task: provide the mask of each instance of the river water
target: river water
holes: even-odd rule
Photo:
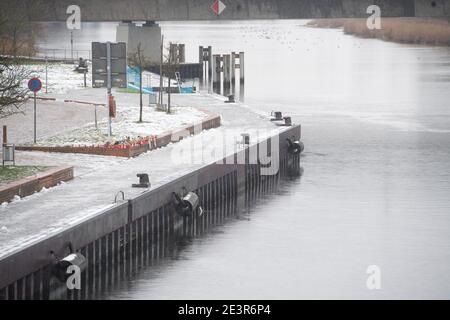
[[[246,82],[245,103],[264,112],[278,110],[293,117],[294,122],[301,123],[305,152],[302,158],[303,176],[299,179],[283,183],[278,193],[264,198],[253,208],[236,219],[216,228],[207,236],[194,239],[173,257],[141,272],[102,297],[106,299],[269,299],[354,298],[368,299],[391,298],[450,298],[450,48],[430,47],[390,43],[372,39],[361,39],[343,34],[341,30],[306,28],[303,20],[275,21],[162,23],[162,29],[166,40],[185,43],[187,61],[197,62],[199,45],[212,45],[214,53],[246,51]],[[89,50],[91,41],[115,41],[115,23],[89,23],[74,34],[76,50]],[[70,36],[62,24],[49,24],[45,26],[47,38],[40,41],[45,48],[70,47]],[[368,277],[367,268],[375,264],[380,270],[381,289],[369,290],[366,284]]]

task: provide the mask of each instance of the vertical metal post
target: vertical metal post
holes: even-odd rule
[[[161,46],[160,51],[160,83],[159,98],[159,102],[160,108],[163,108],[163,55],[164,35],[162,35]]]
[[[228,54],[224,55],[223,56],[223,83],[224,93],[223,91],[224,96],[228,96],[230,93],[230,80],[231,73],[230,69],[231,66],[230,55]]]
[[[3,125],[3,145],[7,144],[7,126],[5,125]]]
[[[203,46],[199,46],[199,64],[201,64],[202,72],[202,73],[199,77],[199,83],[200,89],[203,85],[205,76],[204,67],[205,65],[203,57]]]
[[[245,81],[244,68],[244,52],[239,52],[239,60],[240,78],[240,100],[242,101],[244,100],[245,90],[244,79]]]
[[[36,144],[37,139],[36,138],[36,92],[34,92],[34,143]]]
[[[174,63],[174,65],[177,61],[178,51],[178,47],[176,43],[170,43],[169,48],[169,58],[170,62]]]
[[[203,46],[199,46],[199,63],[203,63]]]
[[[236,54],[237,53],[233,52],[231,54],[231,91],[233,95],[235,94],[236,86],[236,78],[235,80],[236,72]]]
[[[220,82],[221,68],[220,63],[221,59],[220,55],[214,55],[213,59],[212,60],[212,65],[213,69],[212,80],[213,92],[216,93],[220,93]]]
[[[86,89],[87,85],[87,79],[86,78],[87,72],[86,68],[83,73],[84,73],[84,86]]]
[[[112,137],[112,126],[111,121],[112,121],[110,112],[109,111],[109,98],[111,94],[111,43],[107,41],[106,45],[107,57],[107,102],[106,106],[108,107],[108,137]]]
[[[212,51],[212,47],[210,46],[209,45],[207,51],[208,73],[207,71],[208,77],[208,82],[209,86],[211,85],[212,71],[213,73],[212,64],[212,58],[213,60]]]
[[[48,91],[48,59],[46,54],[45,59],[45,78],[46,76],[45,83],[45,92],[47,95]]]
[[[185,44],[179,44],[178,51],[179,49],[179,63],[185,63]]]
[[[95,124],[95,128],[98,129],[97,116],[97,105],[94,106],[95,112],[94,110]]]
[[[239,52],[239,58],[240,74],[240,80],[241,84],[243,84],[245,79],[244,70],[244,52]]]
[[[71,37],[70,41],[71,45],[71,60],[73,63],[73,31],[71,31]]]

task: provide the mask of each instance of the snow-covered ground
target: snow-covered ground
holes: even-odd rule
[[[56,63],[48,63],[47,68],[44,62],[43,64],[35,64],[25,65],[26,68],[31,71],[32,76],[38,77],[41,79],[43,87],[39,95],[44,93],[46,89],[46,79],[48,82],[47,92],[53,94],[63,94],[73,90],[84,89],[84,75],[75,71],[76,64]],[[142,81],[143,87],[158,87],[160,84],[160,79],[159,75],[144,70],[142,77]],[[92,81],[92,64],[88,62],[88,72],[86,75],[86,83],[87,87],[91,87]],[[128,82],[138,85],[139,83],[138,73],[128,72]],[[163,86],[168,86],[168,78],[163,77]],[[171,82],[171,86],[177,86],[177,81],[173,79]],[[24,83],[25,87],[28,83]]]
[[[75,65],[71,64],[57,63],[47,63],[47,77],[46,74],[46,64],[40,64],[26,65],[26,68],[30,70],[33,76],[41,78],[42,84],[42,90],[38,95],[45,93],[46,87],[46,78],[47,80],[47,93],[62,94],[71,90],[84,89],[84,75],[81,73],[75,72]],[[86,76],[86,83],[87,87],[90,87],[92,82],[91,67],[89,63],[89,71]]]
[[[206,164],[210,161],[217,160],[224,156],[219,153],[212,153],[200,162],[184,162],[188,157],[181,158],[185,151],[194,150],[196,146],[207,151],[210,146],[226,144],[227,150],[231,150],[236,146],[235,137],[229,135],[232,131],[239,138],[241,132],[251,132],[251,130],[260,130],[260,138],[281,131],[284,127],[278,127],[263,114],[256,114],[251,110],[240,104],[224,104],[226,98],[213,95],[191,94],[189,95],[173,95],[174,103],[178,105],[197,106],[213,113],[220,113],[223,117],[223,127],[209,130],[162,148],[145,153],[138,157],[129,159],[110,157],[34,152],[18,152],[17,157],[22,160],[28,157],[27,164],[37,157],[48,164],[57,165],[61,163],[68,165],[75,165],[75,180],[22,199],[17,199],[11,203],[0,206],[0,256],[7,254],[29,243],[53,234],[99,212],[114,205],[114,198],[118,191],[124,191],[127,199],[135,197],[146,191],[130,187],[137,181],[136,173],[149,172],[153,188],[164,184]],[[136,99],[135,95],[124,95],[118,102]]]
[[[102,145],[108,142],[110,143],[121,142],[159,134],[163,132],[201,121],[207,114],[193,107],[173,106],[170,115],[148,106],[148,96],[144,95],[143,121],[139,123],[139,108],[138,95],[126,93],[119,90],[114,90],[114,95],[117,100],[117,117],[112,120],[112,128],[113,136],[109,138],[107,134],[108,122],[104,112],[98,112],[98,128],[95,127],[94,117],[89,121],[80,126],[75,127],[71,126],[62,132],[58,130],[51,134],[41,135],[38,139],[37,145],[53,146]],[[25,65],[30,70],[33,76],[39,77],[44,85],[38,95],[44,97],[55,97],[61,100],[80,100],[88,102],[104,103],[106,96],[104,89],[91,89],[91,71],[87,75],[87,88],[84,88],[84,75],[74,71],[76,65],[59,63],[48,63],[47,66],[43,64]],[[159,75],[148,72],[143,72],[143,86],[158,86],[160,79]],[[168,85],[168,78],[163,78],[164,86]],[[47,95],[46,92],[46,73],[48,81]],[[48,104],[61,104],[61,102],[48,102]],[[62,111],[60,118],[66,117]],[[71,114],[72,119],[79,114]],[[128,79],[133,83],[137,79]],[[175,86],[177,82],[173,81],[171,85]],[[63,107],[72,108],[71,104]],[[89,63],[89,71],[92,69]],[[52,125],[51,122],[44,125]],[[93,110],[94,107],[87,107]]]
[[[75,180],[22,199],[0,206],[0,256],[16,250],[26,244],[68,227],[113,205],[114,197],[119,190],[125,192],[127,198],[134,198],[144,191],[130,186],[137,181],[136,173],[150,172],[153,187],[164,184],[206,164],[202,162],[192,162],[180,163],[180,150],[191,150],[193,141],[195,146],[219,146],[227,144],[232,150],[237,143],[228,130],[233,129],[239,135],[252,129],[260,129],[267,135],[282,130],[267,119],[267,115],[257,114],[242,105],[225,103],[226,97],[202,94],[176,94],[172,96],[174,114],[159,112],[148,106],[144,106],[143,123],[137,123],[139,115],[139,95],[112,90],[117,102],[117,118],[113,123],[113,132],[117,137],[156,134],[198,121],[207,116],[207,113],[196,109],[201,108],[213,113],[220,113],[223,117],[223,127],[206,131],[178,142],[131,159],[75,154],[67,154],[32,152],[16,152],[17,164],[54,165],[75,165]],[[93,106],[58,102],[65,99],[102,103],[106,102],[106,90],[89,88],[84,89],[81,84],[83,75],[72,72],[72,66],[60,65],[52,68],[54,80],[58,78],[49,94],[40,93],[44,96],[57,98],[57,102],[47,101],[39,101],[37,117],[38,140],[54,144],[65,143],[85,144],[92,139],[101,140],[102,136],[93,130]],[[26,104],[26,114],[9,117],[5,122],[8,126],[11,143],[31,141],[32,137],[33,122],[32,101]],[[45,76],[45,66],[36,66],[36,75]],[[99,107],[99,119],[105,119],[106,111],[104,107]],[[102,120],[100,124],[100,132],[106,132],[106,121]],[[220,160],[220,154],[213,152],[212,157]],[[49,90],[51,82],[49,71]]]
[[[157,135],[165,131],[198,122],[205,118],[208,114],[191,107],[175,107],[171,108],[171,114],[159,111],[152,107],[145,106],[143,109],[143,122],[138,122],[139,118],[139,107],[134,105],[124,106],[117,105],[117,116],[112,122],[112,129],[113,135],[110,139],[107,135],[108,119],[102,119],[98,124],[98,128],[95,127],[95,123],[90,123],[80,128],[63,133],[44,139],[38,140],[37,145],[54,146],[59,146],[70,145],[74,146],[83,145],[93,145],[104,144],[107,142],[122,142],[128,139],[132,140],[153,135]]]

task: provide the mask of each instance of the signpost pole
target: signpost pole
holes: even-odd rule
[[[97,105],[95,105],[94,115],[95,119],[95,128],[98,129],[97,116]]]
[[[110,100],[109,97],[111,94],[111,47],[111,43],[107,41],[106,45],[107,57],[107,96],[108,116],[108,137],[111,137],[112,135],[111,115],[109,111],[110,106],[109,103]]]
[[[47,95],[48,91],[48,60],[47,56],[45,57],[46,69],[45,68],[46,72],[45,75],[46,73],[45,86],[45,92]]]
[[[160,81],[159,98],[159,107],[162,108],[163,108],[163,57],[164,35],[162,35],[160,51],[161,51],[160,54]]]
[[[71,37],[70,41],[71,45],[71,62],[75,61],[74,60],[73,53],[73,29],[71,32]]]
[[[36,138],[36,92],[34,92],[34,143],[36,144],[37,139]]]

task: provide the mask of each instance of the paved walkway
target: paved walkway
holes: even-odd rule
[[[37,152],[17,152],[19,163],[35,163],[44,162],[48,165],[66,164],[75,166],[76,176],[73,181],[41,192],[4,206],[0,207],[0,257],[28,243],[74,224],[99,211],[113,205],[115,195],[119,191],[124,191],[126,198],[133,198],[144,191],[131,188],[131,184],[137,181],[136,174],[142,172],[149,173],[153,188],[182,175],[188,171],[205,165],[200,162],[179,164],[175,162],[180,161],[177,151],[181,147],[191,148],[192,143],[198,146],[209,146],[222,143],[234,148],[236,144],[232,138],[228,139],[232,129],[242,132],[259,128],[264,136],[280,130],[263,115],[259,115],[243,105],[223,103],[227,98],[214,95],[200,94],[172,95],[173,104],[203,108],[222,115],[222,127],[210,130],[160,149],[152,151],[132,159],[123,159],[85,155],[59,154],[49,154]],[[116,96],[118,103],[137,103],[138,95],[125,94]],[[91,89],[83,92],[84,97],[77,96],[79,100],[97,98]],[[220,159],[221,155],[214,155],[213,159]]]

